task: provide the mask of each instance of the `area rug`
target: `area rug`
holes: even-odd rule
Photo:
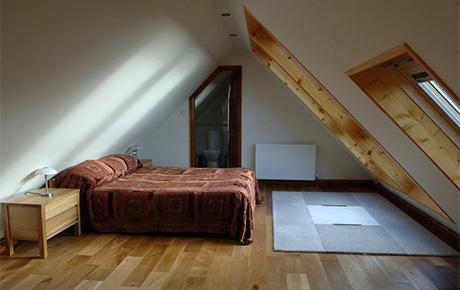
[[[274,250],[281,251],[317,252],[373,254],[402,255],[424,255],[443,256],[458,255],[458,253],[377,193],[309,192],[290,192],[272,191],[273,214]]]

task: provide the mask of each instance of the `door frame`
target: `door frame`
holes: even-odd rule
[[[189,115],[190,137],[190,167],[196,167],[196,161],[195,114],[195,100],[198,96],[212,81],[221,71],[233,71],[235,74],[235,83],[236,97],[234,110],[230,110],[230,131],[230,136],[235,136],[230,138],[229,145],[229,154],[234,155],[229,158],[231,161],[229,165],[231,167],[241,167],[241,135],[242,97],[242,66],[219,66],[199,87],[189,98]]]

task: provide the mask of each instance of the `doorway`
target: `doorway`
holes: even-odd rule
[[[192,167],[215,167],[220,168],[241,166],[241,70],[241,66],[219,66],[193,94],[189,99],[190,123],[190,163]]]

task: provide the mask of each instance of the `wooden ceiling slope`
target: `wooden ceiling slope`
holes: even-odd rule
[[[401,68],[405,66],[419,65],[452,97],[454,101],[458,103],[458,98],[435,74],[408,45],[405,43],[365,63],[350,70],[346,73],[395,123],[426,155],[455,186],[460,190],[460,150],[458,146],[430,116],[427,111],[423,109],[414,101],[420,96],[424,99],[431,100],[430,96],[411,78],[405,74]],[[431,102],[425,102],[424,107],[430,106],[428,112],[439,111],[445,119],[445,128],[459,133],[459,127],[441,110],[437,110],[438,106]]]
[[[455,223],[447,214],[382,146],[337,100],[262,24],[244,7],[250,41],[253,52],[312,112],[369,170],[378,179],[393,187],[448,220]]]

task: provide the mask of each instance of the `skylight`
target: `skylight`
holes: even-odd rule
[[[396,64],[392,63],[393,67],[400,67],[404,73],[411,77],[427,94],[433,101],[456,125],[460,127],[460,106],[439,83],[418,64],[413,60],[415,59],[411,58],[402,63],[400,62]]]
[[[403,44],[388,51],[348,71],[347,74],[387,115],[426,155],[455,186],[460,190],[460,149],[457,143],[460,124],[460,99],[429,67],[407,44]]]
[[[432,80],[428,80],[430,81],[419,82],[420,87],[422,87],[427,94],[437,103],[439,107],[441,107],[450,118],[460,127],[460,108],[444,90],[438,85],[436,81]]]

